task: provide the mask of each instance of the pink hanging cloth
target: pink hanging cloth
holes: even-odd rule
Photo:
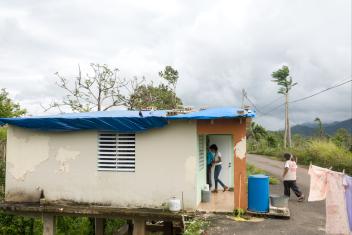
[[[326,234],[336,234],[347,235],[351,234],[349,227],[347,211],[345,194],[344,181],[344,174],[319,167],[311,165],[309,169],[308,173],[311,177],[310,187],[310,191],[308,201],[317,201],[326,199]]]
[[[345,175],[344,180],[344,185],[346,190],[345,194],[346,198],[346,203],[348,216],[350,229],[351,233],[352,231],[352,177]]]

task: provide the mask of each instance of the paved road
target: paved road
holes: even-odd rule
[[[280,179],[282,175],[283,171],[283,162],[259,155],[251,154],[250,153],[247,159],[247,163],[250,164],[254,165],[258,168],[262,169],[268,172],[274,176]],[[309,177],[307,168],[305,167],[300,166],[297,170],[297,182],[299,186],[300,186],[308,192],[309,191],[310,179]]]
[[[231,220],[219,215],[214,216],[211,218],[213,226],[209,229],[208,234],[252,235],[259,234],[264,235],[268,234],[272,235],[281,234],[297,235],[314,234],[325,234],[324,230],[325,222],[325,202],[307,202],[299,203],[294,195],[291,195],[289,206],[291,214],[291,218],[288,220],[274,219],[266,219],[265,221],[256,223],[240,222],[234,222]],[[266,171],[280,179],[282,174],[283,162],[277,161],[264,156],[250,154],[247,159],[248,163],[253,165]],[[308,195],[309,189],[309,178],[306,168],[299,167],[297,173],[297,181],[305,195]],[[270,194],[283,194],[283,188],[282,183],[278,185],[272,185],[270,188]]]

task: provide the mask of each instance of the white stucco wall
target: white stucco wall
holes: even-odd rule
[[[86,131],[62,133],[42,132],[10,126],[8,130],[7,160],[6,167],[6,201],[38,201],[40,190],[44,190],[45,198],[50,201],[59,200],[72,200],[77,202],[100,203],[123,207],[159,207],[171,197],[175,196],[181,199],[183,193],[185,209],[196,209],[197,203],[196,180],[197,176],[196,167],[198,151],[197,142],[196,123],[188,121],[176,121],[161,129],[154,129],[141,133],[136,134],[136,167],[135,172],[107,172],[97,171],[97,131]]]

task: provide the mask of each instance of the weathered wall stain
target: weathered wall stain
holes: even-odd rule
[[[23,181],[26,175],[27,174],[34,171],[37,166],[49,158],[49,142],[50,138],[48,136],[32,131],[19,131],[17,127],[10,126],[8,130],[8,140],[7,155],[12,157],[7,158],[7,168],[9,172],[15,179]],[[29,156],[28,153],[36,153]]]
[[[76,159],[76,157],[80,155],[80,151],[76,151],[65,148],[61,148],[57,151],[55,159],[60,163],[59,168],[56,172],[56,173],[60,173],[69,172],[69,165],[68,161]]]
[[[14,189],[6,192],[5,197],[5,201],[8,202],[39,202],[41,194],[41,190],[39,188],[29,191],[25,191],[22,189]]]
[[[238,142],[237,142],[234,148],[235,152],[235,156],[238,158],[243,159],[246,157],[246,137],[244,137]]]

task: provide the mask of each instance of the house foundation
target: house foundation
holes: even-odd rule
[[[181,234],[184,229],[184,217],[192,217],[196,214],[189,212],[182,212],[174,213],[167,210],[156,209],[136,208],[131,209],[127,208],[117,208],[109,206],[91,205],[68,204],[60,203],[51,204],[29,203],[0,203],[0,210],[10,214],[23,215],[21,216],[43,217],[43,235],[55,235],[56,230],[55,223],[57,216],[82,216],[95,218],[95,235],[104,235],[104,220],[109,218],[112,219],[116,218],[125,219],[128,221],[132,221],[132,224],[128,223],[121,229],[127,231],[123,234],[144,235],[148,231],[159,231],[165,234]],[[156,221],[162,221],[162,223],[154,224]]]

